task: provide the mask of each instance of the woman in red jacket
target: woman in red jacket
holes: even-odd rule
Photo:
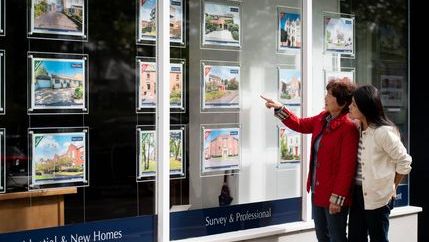
[[[346,230],[348,209],[351,203],[351,193],[353,181],[356,171],[356,162],[358,142],[358,132],[354,124],[347,115],[352,98],[352,93],[355,87],[351,82],[345,81],[330,81],[326,87],[327,91],[325,98],[325,110],[316,116],[305,118],[299,118],[291,112],[279,102],[263,97],[267,108],[274,108],[275,114],[286,126],[295,131],[307,134],[312,134],[311,145],[310,166],[307,181],[307,191],[312,193],[312,207],[313,217],[315,224],[316,235],[319,242],[340,242],[347,241]]]

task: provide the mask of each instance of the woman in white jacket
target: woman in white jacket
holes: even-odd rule
[[[374,86],[368,85],[357,88],[354,92],[352,102],[349,107],[351,118],[359,120],[361,132],[357,161],[357,170],[355,180],[355,184],[349,218],[349,235],[348,240],[351,242],[364,242],[368,241],[368,233],[371,242],[388,242],[389,216],[396,193],[396,188],[403,178],[410,172],[412,159],[400,139],[400,135],[396,126],[385,116],[378,91]]]

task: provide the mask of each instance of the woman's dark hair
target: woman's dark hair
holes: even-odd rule
[[[351,104],[352,100],[352,94],[356,87],[352,82],[347,79],[343,79],[341,80],[332,80],[327,84],[326,89],[327,91],[331,91],[332,95],[336,98],[338,105],[342,106],[344,105],[343,110],[342,108],[341,113],[345,113],[349,112],[349,105]]]
[[[359,110],[365,117],[367,121],[368,125],[372,125],[378,127],[385,125],[396,127],[396,125],[386,117],[378,90],[374,86],[370,85],[364,85],[359,87],[354,91],[353,96],[356,104]]]

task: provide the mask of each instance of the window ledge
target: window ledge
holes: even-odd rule
[[[229,242],[240,241],[250,239],[260,238],[291,233],[296,232],[314,229],[314,221],[302,222],[296,222],[264,227],[237,231],[226,233],[207,236],[201,237],[192,238],[180,240],[175,240],[175,242]],[[415,214],[421,212],[423,208],[412,206],[406,206],[393,209],[391,213],[390,217],[397,217]]]
[[[394,208],[391,212],[390,217],[397,217],[402,216],[409,215],[417,213],[422,212],[422,208],[421,207],[411,206],[403,206],[405,207],[400,207]]]

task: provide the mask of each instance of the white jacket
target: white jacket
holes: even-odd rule
[[[394,127],[390,126],[381,126],[377,128],[368,127],[366,130],[362,131],[362,148],[361,152],[362,172],[362,185],[365,210],[372,210],[387,205],[395,191],[394,183],[395,173],[407,175],[411,170],[411,166],[412,159],[401,141],[398,133]]]

